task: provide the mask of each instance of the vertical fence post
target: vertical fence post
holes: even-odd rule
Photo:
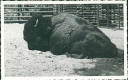
[[[101,4],[96,5],[97,7],[97,26],[99,26],[99,5]]]
[[[120,5],[118,3],[118,10],[119,8],[118,16],[118,20],[119,24],[118,22],[119,26],[119,30],[120,28]]]
[[[21,13],[21,7],[22,7],[19,3],[18,5],[18,13],[17,11],[18,15],[17,13],[18,19],[19,22],[20,18],[19,16],[22,16],[20,15]]]

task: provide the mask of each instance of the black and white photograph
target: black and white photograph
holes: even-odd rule
[[[2,26],[3,33],[2,38],[3,36],[2,43],[3,41],[2,49],[4,61],[4,73],[5,77],[45,77],[45,76],[49,77],[66,76],[70,77],[75,76],[77,77],[82,76],[125,76],[124,63],[124,57],[125,53],[124,36],[124,28],[128,26],[124,26],[124,8],[123,4],[4,4],[4,26]]]

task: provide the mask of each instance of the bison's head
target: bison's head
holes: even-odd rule
[[[28,45],[28,48],[31,50],[38,50],[45,51],[49,50],[49,37],[51,34],[51,18],[49,17],[43,17],[40,15],[36,16],[34,16],[29,20],[28,21],[25,25],[24,28],[24,33],[23,31],[24,36],[24,40],[27,41]]]

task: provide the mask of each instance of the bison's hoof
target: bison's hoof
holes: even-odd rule
[[[68,57],[73,57],[71,58],[81,59],[85,58],[84,54],[83,53],[79,54],[71,54],[69,53],[65,55]]]

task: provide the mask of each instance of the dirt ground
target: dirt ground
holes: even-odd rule
[[[24,24],[5,24],[5,32],[4,36],[5,36],[4,44],[5,44],[4,48],[5,54],[4,52],[5,58],[5,75],[8,76],[22,76],[20,77],[27,76],[94,76],[117,75],[122,75],[124,74],[123,70],[124,70],[123,62],[123,58],[103,58],[85,59],[76,59],[67,57],[64,55],[58,56],[54,55],[48,51],[49,52],[42,52],[34,50],[35,51],[29,50],[28,51],[27,44],[23,39],[23,28]],[[102,28],[100,29],[107,34],[111,39],[113,43],[115,43],[118,48],[122,50],[123,50],[123,30],[118,30],[106,29]]]

